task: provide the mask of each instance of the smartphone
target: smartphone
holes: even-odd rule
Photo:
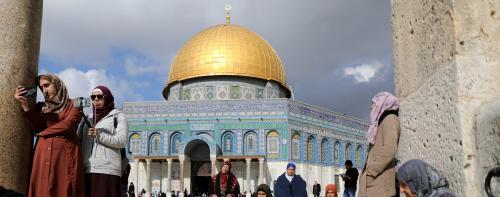
[[[37,88],[35,87],[24,87],[27,92],[22,95],[24,97],[36,97]]]
[[[74,104],[73,102],[74,107],[81,108],[90,107],[91,105],[91,100],[90,98],[82,97],[78,97],[73,100]]]

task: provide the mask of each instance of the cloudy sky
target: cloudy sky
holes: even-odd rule
[[[394,87],[391,42],[390,7],[389,0],[255,0],[149,0],[145,1],[129,0],[48,0],[44,2],[40,60],[39,69],[41,73],[51,72],[59,75],[65,82],[69,89],[71,97],[89,95],[92,87],[103,84],[108,85],[114,93],[118,103],[125,101],[147,101],[164,100],[161,93],[168,76],[170,64],[176,53],[190,37],[208,27],[225,22],[224,6],[229,3],[232,7],[232,23],[238,24],[257,32],[276,49],[285,66],[288,85],[292,87],[296,100],[367,120],[370,99],[376,92],[384,90],[393,92]]]

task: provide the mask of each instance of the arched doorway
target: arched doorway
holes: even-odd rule
[[[208,192],[208,187],[211,177],[210,149],[207,143],[202,140],[196,139],[186,144],[185,154],[190,157],[191,163],[191,191],[194,196],[201,196],[202,193]]]

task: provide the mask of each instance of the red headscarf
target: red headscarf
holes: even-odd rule
[[[228,165],[229,169],[228,171],[230,171],[232,166],[231,162],[229,161],[225,161],[224,160],[223,165]]]
[[[334,196],[337,197],[338,197],[337,190],[337,188],[335,184],[330,184],[326,186],[325,193],[325,197],[330,189],[331,190],[334,192]]]
[[[232,165],[230,162],[231,161],[224,161],[223,163],[223,167],[224,165],[228,165],[229,168],[228,173],[222,173],[222,170],[221,173],[220,182],[221,188],[226,188],[229,176],[229,173],[231,169]]]
[[[98,122],[104,117],[111,111],[116,108],[115,107],[114,102],[114,98],[110,90],[105,86],[97,86],[97,87],[93,89],[93,91],[97,89],[101,91],[103,93],[104,97],[104,106],[100,109],[96,109],[95,106],[93,106],[94,110],[94,119],[96,123]]]

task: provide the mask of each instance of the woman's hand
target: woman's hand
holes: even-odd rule
[[[24,87],[20,86],[18,86],[15,91],[14,97],[20,104],[24,112],[29,111],[29,106],[27,98],[23,95],[27,93],[27,91]]]
[[[96,138],[97,136],[97,129],[95,128],[89,128],[88,133],[88,135],[92,137],[92,138]]]

